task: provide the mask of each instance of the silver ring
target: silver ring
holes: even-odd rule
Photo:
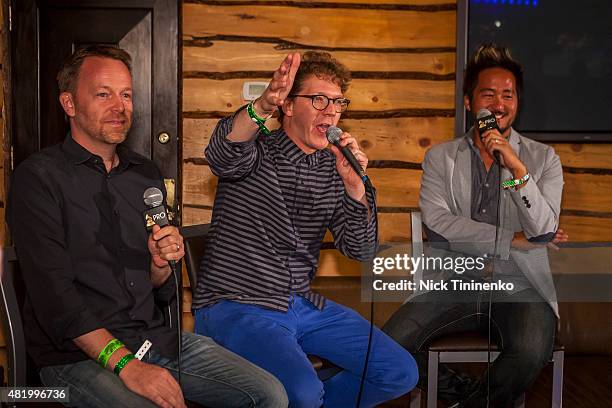
[[[495,143],[498,144],[500,143],[499,139],[495,139]]]
[[[180,251],[180,244],[176,244],[177,248],[177,252]]]

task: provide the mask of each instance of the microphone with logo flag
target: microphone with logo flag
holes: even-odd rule
[[[477,113],[476,119],[478,131],[482,139],[482,134],[487,131],[495,129],[500,131],[497,121],[494,114],[486,108],[481,108]],[[493,154],[497,162],[500,162],[500,155],[499,151],[494,151]]]
[[[146,189],[143,195],[143,199],[148,208],[142,213],[146,224],[147,231],[150,233],[154,225],[158,225],[163,228],[165,226],[169,225],[168,215],[164,204],[163,203],[163,195],[160,189],[155,187],[151,187]]]

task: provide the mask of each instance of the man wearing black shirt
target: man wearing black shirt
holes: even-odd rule
[[[64,142],[33,155],[16,170],[9,199],[8,220],[20,260],[27,292],[24,315],[28,351],[41,369],[40,376],[46,386],[69,387],[70,406],[129,407],[151,406],[151,402],[164,407],[183,407],[185,398],[210,406],[287,406],[287,399],[282,386],[273,376],[217,345],[209,338],[188,333],[182,335],[182,385],[177,384],[176,330],[165,326],[158,303],[171,300],[175,290],[168,261],[180,260],[184,255],[183,241],[176,227],[154,227],[151,235],[147,234],[142,217],[144,190],[154,186],[165,192],[160,173],[154,163],[122,146],[132,122],[132,86],[129,55],[125,51],[109,47],[93,46],[78,51],[66,61],[59,74],[60,102],[70,122],[70,133]],[[132,356],[146,340],[153,345],[141,360]]]

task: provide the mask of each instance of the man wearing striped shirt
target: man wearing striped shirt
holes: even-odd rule
[[[366,191],[362,181],[336,147],[327,148],[326,130],[336,125],[350,102],[344,96],[351,74],[328,53],[308,52],[302,57],[298,53],[288,55],[277,70],[265,92],[252,105],[219,122],[206,149],[206,157],[213,172],[219,179],[208,243],[193,300],[196,317],[196,332],[205,335],[277,376],[286,388],[291,407],[348,407],[356,404],[368,341],[369,323],[354,311],[311,291],[310,283],[316,272],[321,245],[327,228],[333,233],[335,247],[350,258],[365,261],[374,255],[377,245],[377,223],[374,191]],[[412,356],[375,327],[372,342],[372,350],[361,400],[361,407],[370,407],[408,392],[417,382],[417,369]],[[334,363],[344,370],[321,383],[306,354],[316,354]],[[278,108],[282,129],[267,134],[252,120],[251,116],[268,117]],[[340,146],[348,146],[364,170],[369,160],[349,133],[342,133]]]

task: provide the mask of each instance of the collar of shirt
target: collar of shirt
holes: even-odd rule
[[[276,135],[276,141],[279,147],[279,151],[290,161],[294,164],[297,165],[304,161],[307,165],[309,167],[318,165],[320,159],[323,153],[322,150],[318,150],[311,154],[307,154],[300,149],[281,128]]]
[[[70,161],[71,162],[76,165],[83,164],[91,160],[100,160],[96,163],[101,163],[102,159],[98,156],[90,152],[74,140],[69,132],[62,145],[62,150]],[[136,165],[144,163],[143,159],[137,154],[131,151],[126,147],[118,144],[116,152],[119,157],[119,164],[115,170],[118,171],[124,171],[131,163]]]

